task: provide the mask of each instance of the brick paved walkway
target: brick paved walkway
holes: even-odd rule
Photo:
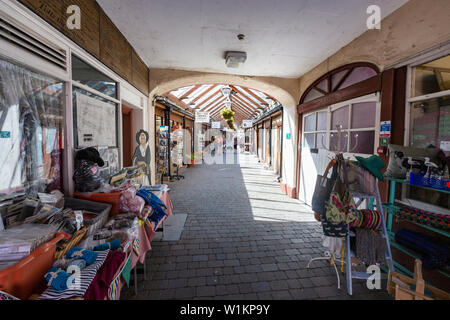
[[[235,159],[239,158],[241,164],[213,165],[199,165],[182,171],[187,179],[170,183],[170,193],[174,206],[174,214],[187,212],[188,216],[180,241],[175,242],[157,241],[152,242],[152,250],[147,257],[147,280],[143,280],[143,274],[138,274],[139,293],[135,296],[132,288],[124,288],[121,299],[312,299],[390,299],[386,292],[368,290],[364,282],[354,282],[354,294],[351,298],[346,293],[345,275],[341,275],[341,290],[337,290],[337,281],[334,268],[324,261],[314,262],[309,269],[305,269],[310,258],[322,255],[323,249],[321,242],[322,234],[321,227],[307,207],[283,194],[274,174],[264,169],[253,155],[234,155]]]

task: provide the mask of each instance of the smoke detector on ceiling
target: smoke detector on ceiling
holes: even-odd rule
[[[225,53],[225,58],[227,67],[232,68],[238,68],[240,63],[244,63],[246,61],[247,57],[247,56],[246,52],[230,51],[229,51]]]

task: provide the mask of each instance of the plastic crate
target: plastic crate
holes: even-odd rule
[[[120,213],[119,208],[119,201],[122,194],[122,192],[113,192],[109,193],[74,193],[74,196],[81,199],[93,201],[101,203],[110,204],[111,206],[109,213],[110,216],[114,216]]]
[[[56,244],[65,237],[62,233],[58,233],[52,240],[39,246],[29,255],[10,267],[0,271],[0,290],[10,294],[22,300],[27,299],[40,284],[44,280],[44,276],[55,261],[54,257],[56,249]]]
[[[64,208],[70,208],[75,211],[78,210],[84,210],[99,214],[95,218],[88,220],[84,221],[83,223],[88,229],[85,236],[89,236],[93,234],[103,226],[107,222],[112,206],[111,204],[96,202],[88,200],[72,198],[65,198]]]
[[[427,187],[441,190],[450,191],[450,180],[448,179],[424,178],[426,176],[419,174],[410,173],[410,177],[409,182],[411,185],[418,186]]]

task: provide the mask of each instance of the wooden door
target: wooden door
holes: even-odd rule
[[[132,166],[132,160],[133,152],[132,148],[133,144],[132,125],[132,109],[123,105],[122,108],[122,137],[123,141],[122,146],[122,152],[123,166],[128,167]]]

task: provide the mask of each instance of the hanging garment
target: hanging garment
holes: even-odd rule
[[[322,245],[327,248],[330,253],[334,255],[335,258],[339,259],[341,258],[342,244],[343,243],[342,238],[324,236],[323,242]]]
[[[125,252],[115,251],[110,251],[105,261],[105,262],[99,270],[86,291],[84,298],[86,300],[103,300],[107,296],[108,290],[113,279],[119,268],[125,260],[126,256]]]
[[[368,229],[355,228],[356,236],[356,257],[362,262],[368,265],[385,264],[386,243],[380,234]]]

